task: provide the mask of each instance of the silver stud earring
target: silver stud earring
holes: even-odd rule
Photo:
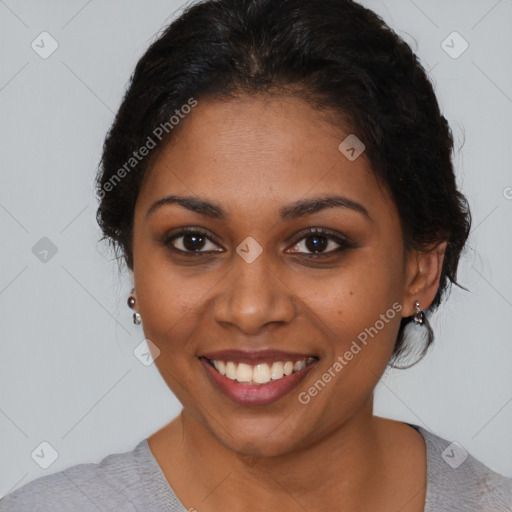
[[[415,301],[414,305],[415,311],[413,317],[414,322],[418,325],[423,325],[425,319],[424,314],[424,312],[420,309],[420,305],[418,301]]]
[[[142,322],[141,316],[138,312],[134,312],[133,315],[133,323],[136,325],[140,325]],[[128,306],[132,309],[135,307],[136,301],[134,294],[130,295],[127,301]],[[132,290],[133,294],[134,290]]]

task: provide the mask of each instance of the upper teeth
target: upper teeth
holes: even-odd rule
[[[281,362],[275,362],[270,365],[266,363],[251,365],[243,363],[227,362],[219,360],[213,360],[211,361],[215,368],[223,375],[232,380],[236,380],[239,382],[262,384],[270,382],[272,380],[277,380],[303,369],[306,365],[315,359],[311,357],[294,362],[291,361]]]

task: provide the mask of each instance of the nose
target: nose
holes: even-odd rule
[[[270,267],[266,257],[262,254],[255,261],[248,263],[237,255],[232,267],[223,280],[214,301],[213,312],[215,321],[225,327],[236,328],[248,335],[255,335],[268,328],[270,324],[286,325],[292,321],[296,313],[292,291],[278,274],[278,270]]]

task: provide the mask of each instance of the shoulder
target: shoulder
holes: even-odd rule
[[[161,479],[154,478],[155,473],[159,477],[156,461],[152,457],[145,438],[131,451],[107,455],[98,463],[85,463],[76,465],[56,473],[37,478],[5,496],[0,502],[0,512],[68,512],[72,510],[83,512],[103,510],[122,510],[128,512],[138,512],[142,503],[147,511],[151,510],[152,497],[165,490]],[[147,481],[156,485],[160,484],[160,488],[148,490]]]
[[[418,426],[411,425],[422,434],[426,444],[427,460],[427,491],[425,512],[463,511],[500,512],[512,512],[512,478],[506,477],[494,471],[470,455],[460,444],[448,441]]]

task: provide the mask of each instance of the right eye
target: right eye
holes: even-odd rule
[[[186,254],[196,254],[218,252],[223,252],[221,251],[211,248],[218,245],[214,238],[205,231],[198,228],[185,228],[179,232],[166,237],[163,242],[165,246],[172,250]]]

